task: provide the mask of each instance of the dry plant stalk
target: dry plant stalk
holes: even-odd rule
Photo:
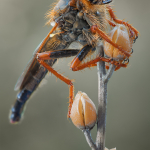
[[[105,135],[106,117],[106,113],[107,95],[107,84],[114,71],[116,67],[115,65],[111,65],[109,69],[106,74],[105,66],[105,62],[101,61],[99,61],[97,66],[98,74],[98,106],[97,123],[97,132],[96,143],[94,143],[90,135],[90,131],[86,129],[86,130],[83,131],[87,141],[92,150],[105,150],[103,149],[108,150],[105,147]],[[97,50],[99,51],[99,55],[103,57],[104,56],[104,52],[103,45],[101,44],[97,46]],[[111,149],[114,150],[116,149]]]

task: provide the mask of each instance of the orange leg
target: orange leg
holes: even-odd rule
[[[39,63],[45,67],[48,71],[52,73],[58,78],[70,86],[69,97],[69,101],[68,114],[68,118],[70,118],[72,103],[73,105],[74,91],[74,87],[72,81],[69,79],[60,74],[56,71],[50,66],[42,60],[38,59],[37,59]]]
[[[83,64],[81,64],[81,61],[77,58],[74,60],[70,67],[72,70],[73,71],[77,71],[85,69],[84,68],[96,66],[96,63],[100,61],[101,59],[101,57],[99,57],[95,59]]]
[[[99,29],[98,29],[97,25],[93,25],[92,27],[91,25],[91,32],[94,34],[97,32],[102,38],[116,48],[118,48],[118,50],[119,50],[123,53],[128,57],[130,57],[130,53],[129,53],[121,48],[122,47],[118,45],[112,41],[109,37],[110,36],[107,36],[104,32]]]
[[[109,20],[106,21],[112,26],[115,27],[117,25],[115,23]],[[131,39],[134,35],[134,31],[130,29],[129,31],[130,33],[130,37]],[[136,36],[134,40],[134,43],[137,38]]]
[[[116,67],[115,71],[116,70],[117,70],[121,68],[122,67],[127,67],[127,64],[120,63],[116,61],[109,59],[111,58],[98,57],[86,63],[82,64],[80,64],[81,62],[81,60],[79,64],[79,59],[77,57],[74,61],[72,65],[71,63],[71,67],[72,71],[78,71],[88,67],[93,67],[98,65],[96,63],[100,61],[102,61],[110,63],[115,65]],[[107,69],[109,69],[109,66],[106,66]],[[76,63],[77,61],[78,63]]]
[[[106,21],[112,26],[115,27],[116,25],[116,24],[109,20]]]
[[[85,45],[78,53],[76,57],[75,57],[71,63],[70,67],[72,70],[73,71],[78,71],[88,67],[93,67],[98,65],[96,63],[100,61],[108,62],[109,63],[114,64],[117,68],[118,66],[118,70],[121,67],[127,67],[127,64],[122,64],[124,63],[113,60],[110,58],[98,57],[86,63],[82,64],[81,63],[91,51],[92,50],[92,46],[90,45]]]
[[[117,19],[114,13],[112,8],[110,8],[112,7],[108,5],[107,8],[111,17],[116,23],[120,24],[124,24],[124,25],[129,27],[129,29],[133,30],[135,33],[138,38],[138,36],[139,32],[132,26],[126,22],[122,21],[124,20]]]
[[[127,66],[127,64],[125,64],[121,63],[117,65],[115,69],[116,72],[118,70],[122,67],[126,68]],[[107,70],[109,69],[109,65],[107,65],[105,66]]]

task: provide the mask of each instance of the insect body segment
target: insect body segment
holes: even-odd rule
[[[126,22],[118,20],[113,13],[111,6],[108,4],[112,0],[99,0],[95,1],[91,0],[60,0],[57,4],[52,11],[48,12],[47,17],[50,20],[46,23],[54,26],[47,36],[40,45],[37,49],[33,57],[25,70],[17,82],[16,89],[20,90],[14,105],[12,108],[10,118],[12,123],[18,122],[21,118],[21,114],[26,103],[29,98],[36,89],[40,83],[47,73],[49,71],[61,80],[65,82],[69,87],[69,100],[68,117],[70,117],[71,109],[74,97],[74,88],[72,80],[65,77],[56,71],[52,68],[57,59],[66,57],[70,57],[75,56],[71,63],[70,68],[72,71],[76,71],[84,69],[84,68],[96,66],[98,61],[104,61],[108,63],[107,69],[110,63],[116,65],[116,70],[122,67],[126,67],[128,63],[124,63],[124,59],[128,59],[131,54],[131,50],[133,42],[138,35],[138,31]],[[95,52],[97,44],[100,41],[104,43],[104,47],[105,57],[98,56],[91,60],[84,63],[83,62],[86,58]],[[125,31],[125,36],[122,36],[123,31]],[[114,28],[111,31],[110,28]]]

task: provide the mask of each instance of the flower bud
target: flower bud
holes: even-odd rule
[[[75,97],[75,99],[72,106],[70,118],[72,119],[73,124],[77,127],[82,130],[85,129],[89,129],[93,128],[95,124],[97,119],[96,108],[94,104],[90,98],[88,97],[86,93],[79,91]]]
[[[118,25],[112,29],[109,35],[112,41],[118,45],[120,45],[123,50],[125,50],[125,51],[130,53],[131,51],[132,46],[133,42],[133,38],[130,37],[130,35],[129,28],[124,25],[120,25],[120,24]],[[104,50],[106,55],[111,58],[118,60],[122,60],[126,58],[126,56],[120,51],[109,43],[105,41],[104,42]],[[135,37],[135,35],[132,36]]]

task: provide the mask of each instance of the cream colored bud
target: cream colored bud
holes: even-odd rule
[[[122,49],[129,53],[131,53],[131,50],[133,42],[133,38],[130,38],[130,35],[129,28],[124,25],[120,24],[116,26],[111,30],[111,31],[109,35],[112,41],[118,45],[121,46]],[[126,55],[125,55],[115,47],[111,44],[106,41],[104,41],[104,51],[107,56],[114,59],[118,60],[122,60],[126,58]]]
[[[75,126],[82,130],[85,129],[89,129],[93,128],[95,124],[97,119],[96,108],[94,104],[90,98],[88,97],[86,93],[80,91],[76,94],[75,99],[72,106],[71,113],[70,117],[72,121]]]

